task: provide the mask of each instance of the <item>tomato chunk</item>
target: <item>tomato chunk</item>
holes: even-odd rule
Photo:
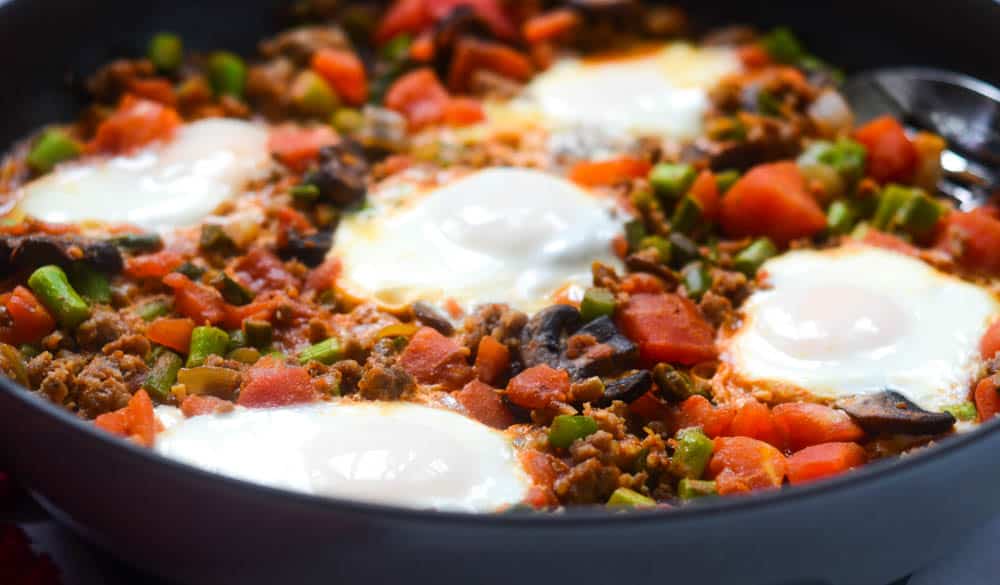
[[[254,292],[258,294],[270,290],[282,290],[297,283],[297,279],[292,274],[286,270],[284,263],[274,254],[262,247],[255,247],[237,261],[234,266],[234,272],[238,280]]]
[[[1000,274],[1000,221],[985,207],[968,212],[952,212],[945,218],[943,227],[936,242],[936,247],[950,254],[961,265],[970,270],[990,274]]]
[[[126,437],[143,446],[152,446],[156,434],[161,428],[155,416],[152,402],[145,390],[140,389],[129,401],[127,406],[116,411],[98,416],[94,421],[95,425],[104,430],[119,436]]]
[[[367,100],[368,92],[366,73],[361,61],[352,51],[328,48],[322,48],[315,52],[311,61],[311,67],[331,85],[341,99],[351,105],[357,106],[362,104]]]
[[[890,116],[883,116],[868,123],[855,131],[855,137],[867,150],[866,174],[880,182],[907,182],[912,178],[918,163],[918,154],[913,142],[909,139],[900,123]]]
[[[864,243],[871,246],[877,247],[907,255],[914,256],[919,255],[919,250],[909,243],[894,235],[869,227],[865,232],[861,240]]]
[[[455,127],[466,126],[480,122],[485,119],[485,113],[480,102],[472,98],[451,98],[445,107],[443,120],[445,124]]]
[[[689,195],[695,199],[701,206],[704,217],[710,220],[715,220],[719,217],[721,202],[716,179],[712,172],[708,170],[703,170],[697,177],[690,188]]]
[[[155,141],[169,140],[182,121],[178,113],[173,109],[155,101],[141,98],[127,93],[122,99],[116,111],[101,123],[98,127],[90,148],[97,151],[117,154],[130,152]]]
[[[450,338],[446,337],[433,328],[423,327],[413,335],[399,359],[400,366],[409,373],[419,382],[425,384],[441,384],[447,388],[457,389],[462,387],[471,377],[472,371],[467,362],[469,351]]]
[[[510,356],[508,347],[491,336],[485,336],[479,343],[474,367],[478,379],[488,384],[496,384],[507,370],[510,362]]]
[[[319,396],[305,367],[289,366],[283,362],[266,356],[260,360],[246,372],[247,379],[239,395],[238,404],[247,407],[275,407],[316,401]]]
[[[415,130],[440,122],[444,119],[446,108],[450,100],[448,93],[431,68],[420,68],[402,76],[393,83],[386,93],[385,106],[402,114],[408,121],[411,128]]]
[[[464,407],[471,417],[489,426],[500,429],[504,429],[516,422],[513,416],[503,402],[500,396],[494,388],[478,380],[472,380],[461,389],[453,394],[460,404]]]
[[[985,422],[1000,414],[1000,392],[997,385],[991,377],[987,377],[980,381],[977,385],[974,391],[974,400],[978,413],[978,422]]]
[[[221,322],[227,317],[227,306],[218,290],[191,281],[187,276],[173,271],[162,279],[162,283],[174,290],[174,309],[181,314],[191,318],[198,324],[206,322],[217,323]]]
[[[522,35],[528,43],[535,43],[553,40],[567,34],[580,24],[580,17],[576,12],[570,9],[558,9],[532,17],[527,20],[522,27]]]
[[[766,236],[779,245],[785,245],[791,240],[811,236],[826,228],[826,219],[823,211],[807,190],[805,180],[794,162],[780,162],[760,165],[750,170],[733,185],[722,200],[720,218],[722,227],[727,235],[734,237]]]
[[[283,125],[275,128],[270,132],[268,140],[268,148],[273,157],[291,169],[297,172],[304,172],[310,164],[316,160],[322,147],[334,144],[338,141],[337,135],[328,126],[319,126],[307,128],[291,125]]]
[[[715,440],[714,452],[708,467],[708,474],[716,480],[718,492],[723,495],[734,493],[740,493],[758,489],[773,489],[781,486],[787,471],[786,459],[780,451],[766,442],[744,437],[720,437]]]
[[[385,15],[375,33],[376,42],[383,43],[402,33],[416,34],[424,31],[451,14],[457,7],[469,6],[475,14],[496,36],[507,39],[513,38],[516,33],[516,29],[504,10],[500,0],[396,0]]]
[[[700,427],[707,436],[713,438],[729,434],[730,428],[736,412],[732,406],[715,406],[706,397],[695,395],[686,399],[681,403],[677,417],[677,428],[681,429],[689,427]]]
[[[474,73],[479,70],[484,70],[494,72],[504,77],[518,81],[525,81],[530,78],[533,72],[533,67],[529,58],[516,50],[503,44],[478,40],[470,37],[461,39],[455,47],[448,76],[448,86],[451,91],[460,92],[467,90]]]
[[[703,317],[697,307],[691,300],[669,293],[660,294],[640,293],[631,296],[618,313],[617,322],[623,333],[638,344],[641,361],[647,365],[652,365],[658,362],[669,362],[690,365],[715,358],[717,353],[714,341],[715,333],[713,328]]]
[[[531,505],[539,508],[558,504],[558,500],[553,491],[553,486],[559,474],[559,468],[564,466],[561,461],[550,455],[533,449],[526,449],[519,452],[518,458],[522,467],[532,480],[533,486],[524,500]]]
[[[770,409],[765,405],[752,399],[739,407],[732,419],[728,430],[725,434],[731,436],[742,436],[761,440],[780,448],[784,442],[772,417]]]
[[[570,380],[567,372],[543,364],[526,369],[512,379],[507,386],[507,396],[512,403],[525,408],[536,409],[544,408],[557,401],[564,401],[570,388]]]
[[[55,330],[56,322],[52,316],[45,307],[41,304],[30,290],[22,286],[17,286],[3,303],[12,324],[11,328],[0,328],[0,341],[13,344],[33,343]]]
[[[184,261],[183,257],[178,253],[171,250],[164,250],[154,253],[131,257],[126,260],[124,272],[127,276],[134,278],[149,278],[158,279],[162,278],[180,266]]]
[[[798,484],[829,477],[845,472],[853,468],[863,465],[867,459],[866,451],[858,444],[849,442],[838,442],[834,443],[825,443],[808,447],[793,454],[787,460],[787,473],[790,483]]]
[[[569,171],[569,179],[578,184],[586,187],[611,186],[630,179],[647,176],[652,166],[647,160],[626,156],[597,161],[582,161],[575,164]]]
[[[814,445],[831,442],[856,442],[864,437],[864,431],[843,411],[819,404],[811,403],[788,403],[775,406],[772,411],[774,422],[786,445],[790,450],[795,451]]]
[[[1000,319],[996,319],[990,326],[984,334],[980,342],[980,351],[982,359],[992,359],[1000,349]]]
[[[147,338],[154,342],[184,354],[188,354],[190,343],[190,338],[195,325],[194,320],[187,318],[160,318],[150,324],[146,332]]]
[[[233,410],[234,406],[231,402],[214,396],[206,395],[188,395],[181,404],[181,411],[184,416],[188,418],[202,415],[229,412]]]

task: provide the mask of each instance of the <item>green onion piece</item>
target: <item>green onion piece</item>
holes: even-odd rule
[[[210,355],[225,355],[229,342],[229,335],[224,331],[215,327],[207,326],[198,326],[192,332],[190,346],[186,367],[191,368],[201,366]]]
[[[788,28],[783,27],[779,27],[774,29],[764,36],[761,42],[764,48],[773,59],[781,63],[792,64],[798,63],[806,54],[800,42]]]
[[[673,232],[668,237],[671,247],[671,265],[675,267],[680,267],[692,261],[700,259],[701,255],[698,245],[690,238],[681,233]]]
[[[236,349],[247,347],[248,344],[244,330],[239,329],[228,332],[229,340],[227,346],[227,352],[231,352]]]
[[[243,322],[243,330],[246,336],[247,344],[258,349],[263,349],[269,347],[273,340],[273,327],[270,322],[262,320],[248,319]]]
[[[119,247],[130,251],[139,252],[150,252],[159,250],[163,244],[162,239],[158,234],[152,233],[145,233],[143,234],[127,234],[110,238],[109,242]]]
[[[331,117],[331,125],[340,132],[346,134],[355,132],[362,128],[365,120],[363,115],[359,110],[352,108],[338,108]]]
[[[246,65],[240,57],[230,52],[220,51],[211,55],[208,62],[208,76],[214,92],[219,96],[228,95],[238,98],[242,97],[245,88],[247,73]]]
[[[213,366],[186,367],[177,372],[177,382],[184,385],[188,394],[194,394],[198,395],[207,394],[230,400],[241,382],[242,377],[238,371],[228,368]]]
[[[250,347],[242,347],[231,350],[226,358],[246,364],[251,364],[255,363],[260,359],[261,355],[260,351],[258,349]]]
[[[69,278],[72,285],[89,303],[110,304],[112,297],[110,282],[106,275],[82,263],[74,263],[69,269]]]
[[[73,329],[90,316],[90,307],[70,284],[64,271],[56,265],[47,265],[35,270],[28,279],[28,285],[41,301],[55,316],[60,325],[68,329]]]
[[[168,72],[177,69],[181,64],[183,60],[183,44],[181,38],[177,35],[172,33],[160,32],[152,37],[149,44],[147,54],[148,58],[158,70]]]
[[[206,269],[191,262],[185,262],[174,271],[181,274],[182,274],[194,281],[200,280],[206,271]]]
[[[671,221],[671,225],[672,231],[688,234],[692,233],[699,224],[703,217],[703,213],[701,205],[696,199],[690,196],[684,196],[675,208]]]
[[[818,162],[805,164],[799,163],[799,168],[802,174],[805,178],[808,184],[819,183],[826,198],[842,197],[848,190],[844,179],[832,166]]]
[[[725,194],[740,177],[739,171],[735,170],[725,170],[715,174],[716,184],[720,194]]]
[[[613,316],[616,305],[616,300],[614,294],[606,288],[597,287],[593,287],[586,290],[580,305],[580,313],[583,320],[588,322],[602,316]]]
[[[289,193],[297,200],[305,202],[311,202],[317,200],[320,195],[320,190],[316,185],[308,183],[293,186]]]
[[[0,373],[21,385],[26,387],[30,386],[27,371],[27,356],[23,355],[18,349],[11,345],[0,342]]]
[[[677,370],[669,364],[665,363],[658,363],[652,370],[653,378],[664,397],[675,402],[680,402],[697,393],[695,386],[689,375],[682,371]]]
[[[174,352],[158,347],[159,351],[144,383],[143,387],[161,401],[168,397],[171,389],[177,380],[177,375],[183,364],[182,358]]]
[[[629,508],[652,507],[657,503],[652,499],[628,488],[618,487],[612,494],[608,500],[606,505],[610,508]]]
[[[30,168],[37,173],[45,173],[51,171],[58,163],[75,158],[81,154],[82,146],[65,132],[58,129],[52,129],[45,132],[35,143],[29,153],[26,160]]]
[[[704,497],[717,495],[716,481],[699,480],[687,478],[682,478],[678,485],[678,496],[683,500],[690,500]]]
[[[343,349],[339,339],[335,337],[331,338],[311,346],[301,352],[298,359],[299,363],[304,365],[311,361],[317,361],[324,364],[329,365],[342,358],[343,354]]]
[[[203,224],[201,230],[199,240],[199,245],[201,249],[211,252],[216,252],[222,254],[230,254],[234,252],[236,248],[235,244],[232,240],[225,232],[222,226],[217,224]]]
[[[625,237],[630,251],[636,251],[640,249],[641,241],[645,238],[647,234],[645,226],[641,219],[633,219],[625,223],[624,228]]]
[[[890,184],[883,189],[879,196],[879,203],[871,222],[872,226],[880,230],[890,230],[894,228],[898,212],[907,202],[917,194],[917,190],[894,184]]]
[[[387,60],[392,61],[396,61],[405,60],[408,56],[411,43],[411,38],[409,34],[403,33],[391,38],[380,50],[381,55]]]
[[[240,306],[248,304],[253,300],[255,295],[247,288],[233,278],[227,272],[221,272],[214,283],[216,288],[220,291],[225,301],[233,305]]]
[[[897,226],[915,238],[925,238],[933,232],[943,212],[941,205],[921,190],[915,188],[916,194],[907,201],[902,204],[897,212],[896,220]]]
[[[335,91],[323,77],[311,70],[304,70],[296,76],[291,85],[290,94],[292,101],[299,111],[305,114],[326,117],[331,115],[339,105],[339,100]]]
[[[854,183],[861,179],[864,175],[867,154],[864,146],[857,142],[848,138],[840,138],[833,144],[817,153],[817,161],[832,167],[849,183]]]
[[[671,259],[671,243],[665,238],[658,235],[651,235],[643,238],[639,243],[639,250],[651,248],[656,250],[660,262],[667,265]]]
[[[677,476],[693,479],[697,479],[701,477],[713,452],[713,441],[698,428],[692,427],[679,430],[675,438],[677,444],[672,457],[670,467],[672,472]]]
[[[835,200],[830,206],[827,211],[827,228],[830,234],[837,235],[843,235],[848,233],[852,230],[857,217],[849,203],[843,200]]]
[[[696,178],[697,172],[692,165],[680,163],[659,163],[651,170],[648,179],[659,197],[676,199],[686,194]]]
[[[752,278],[762,264],[768,259],[778,254],[778,251],[776,247],[769,238],[764,237],[756,240],[737,254],[734,258],[734,268]]]
[[[974,403],[970,402],[963,402],[963,403],[947,406],[942,409],[945,412],[949,413],[956,419],[962,421],[972,421],[976,419],[978,415],[977,409]]]
[[[144,321],[149,322],[168,313],[169,309],[168,305],[165,301],[157,299],[144,304],[137,307],[136,312]]]
[[[693,262],[684,267],[682,271],[682,277],[686,293],[688,297],[695,300],[699,300],[711,287],[712,283],[712,279],[708,270],[705,264],[701,262]]]
[[[548,437],[550,445],[556,448],[568,448],[575,440],[584,438],[598,431],[597,422],[592,417],[580,415],[558,415],[553,420],[551,424]]]

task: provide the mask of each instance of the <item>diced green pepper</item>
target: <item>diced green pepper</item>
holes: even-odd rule
[[[624,223],[624,230],[626,241],[630,251],[636,251],[640,249],[642,239],[646,237],[647,232],[644,224],[641,219],[634,219]]]
[[[329,365],[335,362],[343,357],[343,348],[339,339],[335,337],[331,338],[311,346],[301,352],[298,359],[299,363],[304,365],[312,361],[317,361],[324,364]]]
[[[831,166],[848,182],[853,183],[861,179],[864,175],[867,154],[864,146],[857,142],[848,138],[840,138],[833,144],[817,153],[818,162]]]
[[[199,243],[200,248],[209,252],[214,252],[227,255],[234,253],[236,249],[236,245],[224,230],[222,226],[217,224],[207,224],[203,224],[200,232]]]
[[[183,44],[181,38],[177,35],[172,33],[162,32],[153,36],[150,41],[147,53],[149,59],[158,70],[168,72],[175,70],[180,66],[183,60]]]
[[[671,266],[680,267],[692,261],[699,259],[701,255],[698,245],[692,239],[681,233],[673,232],[667,238],[671,246]]]
[[[693,262],[684,267],[682,271],[682,277],[686,293],[688,297],[697,301],[711,288],[712,283],[712,279],[708,270],[705,264],[701,262]]]
[[[639,189],[632,193],[630,197],[632,204],[639,210],[648,210],[657,206],[657,201],[651,190]]]
[[[357,131],[363,127],[365,120],[364,116],[361,111],[353,108],[338,108],[331,117],[331,125],[340,132],[346,134],[352,133]]]
[[[740,179],[740,173],[736,170],[725,170],[727,171],[722,171],[715,174],[716,184],[720,194],[724,194]]]
[[[227,352],[231,352],[237,349],[247,347],[248,344],[245,332],[241,329],[239,329],[228,332],[229,340],[227,346]]]
[[[178,383],[183,384],[188,394],[202,395],[207,394],[229,399],[242,382],[240,372],[229,368],[214,366],[199,366],[180,369],[177,374]]]
[[[586,290],[580,305],[580,311],[582,319],[588,322],[602,316],[613,316],[616,305],[616,300],[614,295],[609,289],[598,287],[593,287]]]
[[[169,310],[168,304],[165,301],[157,299],[141,305],[137,307],[136,312],[144,321],[148,322],[167,314]]]
[[[82,263],[74,263],[70,268],[69,275],[70,283],[85,299],[92,303],[110,304],[112,299],[110,281],[106,275]]]
[[[659,261],[664,264],[668,264],[671,259],[671,243],[665,238],[658,235],[645,236],[640,242],[638,248],[639,250],[651,248],[656,250],[659,257]]]
[[[799,41],[789,29],[784,27],[779,27],[774,29],[762,38],[761,42],[764,48],[771,57],[777,62],[789,64],[796,64],[807,54]]]
[[[242,97],[245,89],[247,74],[247,69],[243,60],[238,56],[230,52],[220,51],[211,55],[208,62],[208,76],[214,92],[218,95],[228,95],[238,98]]]
[[[160,249],[163,244],[162,239],[158,234],[152,233],[145,233],[143,234],[127,234],[110,238],[109,241],[113,244],[124,249],[135,252],[152,252]]]
[[[161,401],[168,397],[171,389],[177,380],[177,374],[183,364],[182,358],[174,352],[158,347],[158,355],[154,356],[154,361],[145,381],[143,387]]]
[[[703,216],[703,211],[700,203],[694,198],[690,196],[685,196],[680,201],[675,208],[671,221],[671,227],[673,231],[686,234],[692,233],[702,220]]]
[[[814,162],[810,163],[799,163],[799,167],[800,171],[810,186],[817,184],[822,188],[824,199],[842,197],[847,191],[847,187],[844,179],[832,166],[819,162]]]
[[[896,223],[898,227],[915,238],[925,238],[933,232],[943,212],[942,205],[917,188],[914,196],[900,206],[896,216]]]
[[[652,507],[656,505],[655,500],[628,488],[622,487],[618,487],[612,494],[606,504],[610,508],[631,508]]]
[[[260,359],[261,355],[260,351],[252,347],[241,347],[230,351],[226,358],[243,363],[250,364],[256,363]]]
[[[972,421],[976,419],[978,415],[977,409],[974,403],[970,402],[963,402],[963,403],[947,406],[942,409],[943,411],[951,414],[956,419],[962,421]]]
[[[659,163],[653,167],[648,178],[657,195],[663,198],[677,199],[687,193],[697,176],[697,172],[692,165],[681,163]]]
[[[659,363],[653,368],[652,373],[654,380],[659,388],[664,397],[676,402],[680,402],[695,394],[700,394],[700,390],[688,374],[675,368],[669,364],[665,363]]]
[[[401,33],[393,37],[383,45],[380,51],[381,55],[388,61],[399,61],[407,58],[411,43],[411,38],[409,34]]]
[[[683,500],[690,500],[698,498],[717,495],[716,481],[698,480],[687,478],[682,478],[678,485],[678,496]]]
[[[756,240],[737,254],[734,258],[734,268],[752,278],[756,273],[760,266],[768,259],[778,254],[776,246],[772,243],[770,239],[764,237]]]
[[[221,272],[214,283],[215,287],[220,291],[225,301],[233,305],[240,306],[248,304],[253,300],[255,295],[247,288],[233,278],[227,272]]]
[[[290,93],[292,101],[299,111],[305,114],[326,117],[332,115],[339,105],[338,95],[323,77],[311,70],[304,70],[297,75],[292,83]]]
[[[843,235],[848,233],[853,229],[856,218],[856,214],[847,201],[841,200],[835,200],[830,206],[827,211],[827,229],[830,234],[835,235]]]
[[[598,431],[597,422],[592,417],[580,415],[558,415],[553,420],[550,426],[548,438],[550,445],[556,448],[568,448],[575,440],[584,438]]]
[[[192,332],[189,353],[185,367],[190,368],[201,366],[210,355],[225,355],[229,342],[229,335],[224,331],[215,327],[207,326],[194,327]]]
[[[296,200],[304,202],[309,202],[317,200],[320,195],[320,191],[317,185],[309,183],[302,183],[291,188],[290,193]]]
[[[915,189],[913,189],[894,184],[890,184],[883,189],[879,196],[879,203],[871,222],[872,227],[881,230],[890,230],[894,228],[898,212],[908,201],[916,195]]]
[[[259,349],[263,349],[269,347],[273,340],[273,327],[270,322],[262,320],[248,319],[243,322],[243,331],[245,332],[247,343],[251,346]]]
[[[175,272],[182,274],[194,281],[198,281],[205,274],[206,270],[205,268],[191,262],[185,262],[176,269]]]
[[[45,173],[51,171],[58,163],[78,157],[82,151],[82,146],[65,132],[58,129],[52,129],[47,131],[35,142],[26,159],[30,168],[37,173]]]
[[[68,329],[73,329],[89,317],[90,313],[90,307],[70,284],[64,271],[56,265],[47,265],[35,270],[28,279],[28,285],[41,301],[55,316],[60,325]]]
[[[701,478],[713,452],[713,441],[698,428],[691,427],[678,431],[675,438],[677,443],[670,465],[671,470],[676,476],[694,479]]]

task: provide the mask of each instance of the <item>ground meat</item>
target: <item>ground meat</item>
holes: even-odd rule
[[[136,356],[117,352],[109,356],[98,356],[92,359],[77,376],[72,388],[73,394],[69,397],[76,404],[79,414],[85,418],[93,418],[101,414],[126,406],[133,393],[138,390],[145,377],[147,367],[144,361]]]
[[[136,355],[142,357],[146,356],[151,351],[151,345],[148,339],[144,335],[134,334],[126,335],[111,342],[103,346],[102,351],[105,355],[110,355],[116,352],[120,351],[126,354]]]
[[[358,385],[364,373],[362,366],[357,362],[353,360],[343,360],[331,366],[332,370],[337,371],[340,375],[340,391],[342,395],[354,393],[358,391]]]
[[[89,318],[81,323],[77,330],[76,337],[81,348],[92,351],[97,351],[105,345],[115,341],[130,333],[129,328],[118,312],[106,306],[97,305]]]
[[[118,97],[129,87],[133,80],[151,76],[156,72],[152,63],[146,59],[129,60],[125,59],[118,59],[100,68],[87,82],[87,89],[99,101],[110,103],[117,101]]]
[[[512,309],[504,304],[489,304],[479,307],[473,314],[466,318],[463,325],[464,333],[461,339],[461,343],[470,349],[470,355],[474,356],[483,337],[492,336],[506,345],[512,350],[519,347],[520,334],[528,319],[525,313]]]
[[[579,504],[606,501],[611,494],[618,486],[618,479],[621,472],[617,467],[604,465],[597,459],[593,457],[571,467],[568,472],[558,478],[554,484],[554,490],[560,501],[566,504]]]
[[[308,26],[290,30],[277,35],[260,43],[259,47],[262,54],[267,57],[285,56],[304,65],[316,50],[327,48],[342,49],[350,49],[350,43],[343,31],[338,26]]]
[[[749,296],[751,290],[750,283],[746,276],[739,272],[723,270],[714,270],[712,273],[712,284],[711,291],[731,300],[734,305],[738,305]]]
[[[376,344],[365,365],[364,372],[358,383],[358,390],[362,397],[371,400],[399,400],[403,395],[413,393],[417,388],[416,382],[412,376],[396,364],[397,358],[396,350],[391,340],[385,339]]]
[[[28,377],[31,388],[36,389],[56,404],[63,404],[72,390],[77,373],[82,369],[85,362],[84,358],[73,355],[66,357],[54,358],[50,352],[46,351],[33,358],[28,365]]]
[[[707,291],[703,296],[698,305],[699,308],[706,319],[712,326],[718,328],[729,318],[733,311],[732,303],[727,298],[712,291]]]

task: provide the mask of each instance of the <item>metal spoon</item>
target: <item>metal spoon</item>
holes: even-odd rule
[[[943,136],[948,145],[941,157],[943,176],[938,188],[942,194],[954,200],[963,211],[982,205],[1000,188],[1000,90],[987,83],[963,74],[930,68],[905,67],[875,70],[854,76],[844,85],[843,92],[859,120],[863,122],[887,113],[896,116],[910,131],[923,130]]]

